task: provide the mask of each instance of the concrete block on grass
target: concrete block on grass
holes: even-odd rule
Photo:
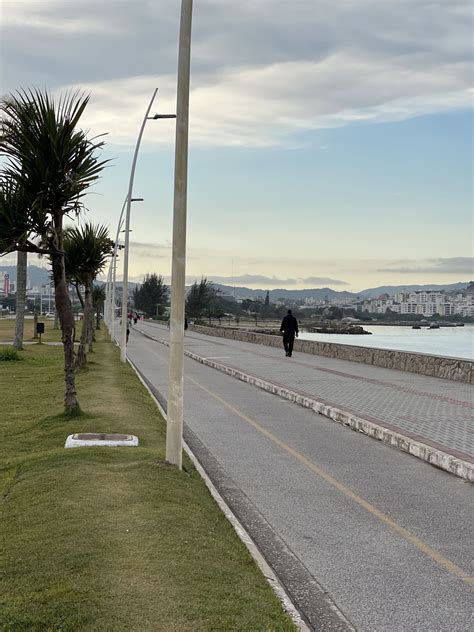
[[[132,447],[136,447],[139,443],[138,437],[134,435],[122,434],[92,433],[76,433],[68,436],[65,443],[65,448],[89,447],[94,446],[121,447],[119,446]]]

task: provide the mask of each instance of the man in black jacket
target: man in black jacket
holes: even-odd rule
[[[287,357],[291,357],[294,343],[295,335],[298,336],[298,326],[297,319],[292,315],[292,311],[289,309],[287,315],[283,318],[280,329],[280,332],[283,332],[283,343],[285,351]]]

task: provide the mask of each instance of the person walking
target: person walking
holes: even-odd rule
[[[285,351],[287,357],[291,357],[292,355],[293,348],[295,336],[298,337],[298,325],[297,320],[292,314],[291,308],[289,309],[287,315],[283,319],[281,325],[280,330],[283,334],[283,343]]]

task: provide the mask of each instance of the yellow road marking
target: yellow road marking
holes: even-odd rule
[[[187,379],[207,393],[235,414],[248,423],[259,432],[288,453],[347,497],[362,507],[434,561],[450,573],[458,577],[470,585],[474,585],[474,578],[458,566],[445,557],[438,551],[400,525],[380,510],[334,478],[324,470],[316,465],[304,455],[286,444],[272,433],[261,426],[255,421],[237,409],[218,395],[187,375]]]

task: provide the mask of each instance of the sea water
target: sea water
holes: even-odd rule
[[[474,325],[470,324],[463,327],[441,327],[437,329],[430,329],[423,327],[419,330],[406,326],[364,325],[365,330],[371,332],[372,335],[329,334],[301,332],[299,338],[303,339],[376,348],[388,349],[422,353],[439,356],[462,358],[474,360]]]

